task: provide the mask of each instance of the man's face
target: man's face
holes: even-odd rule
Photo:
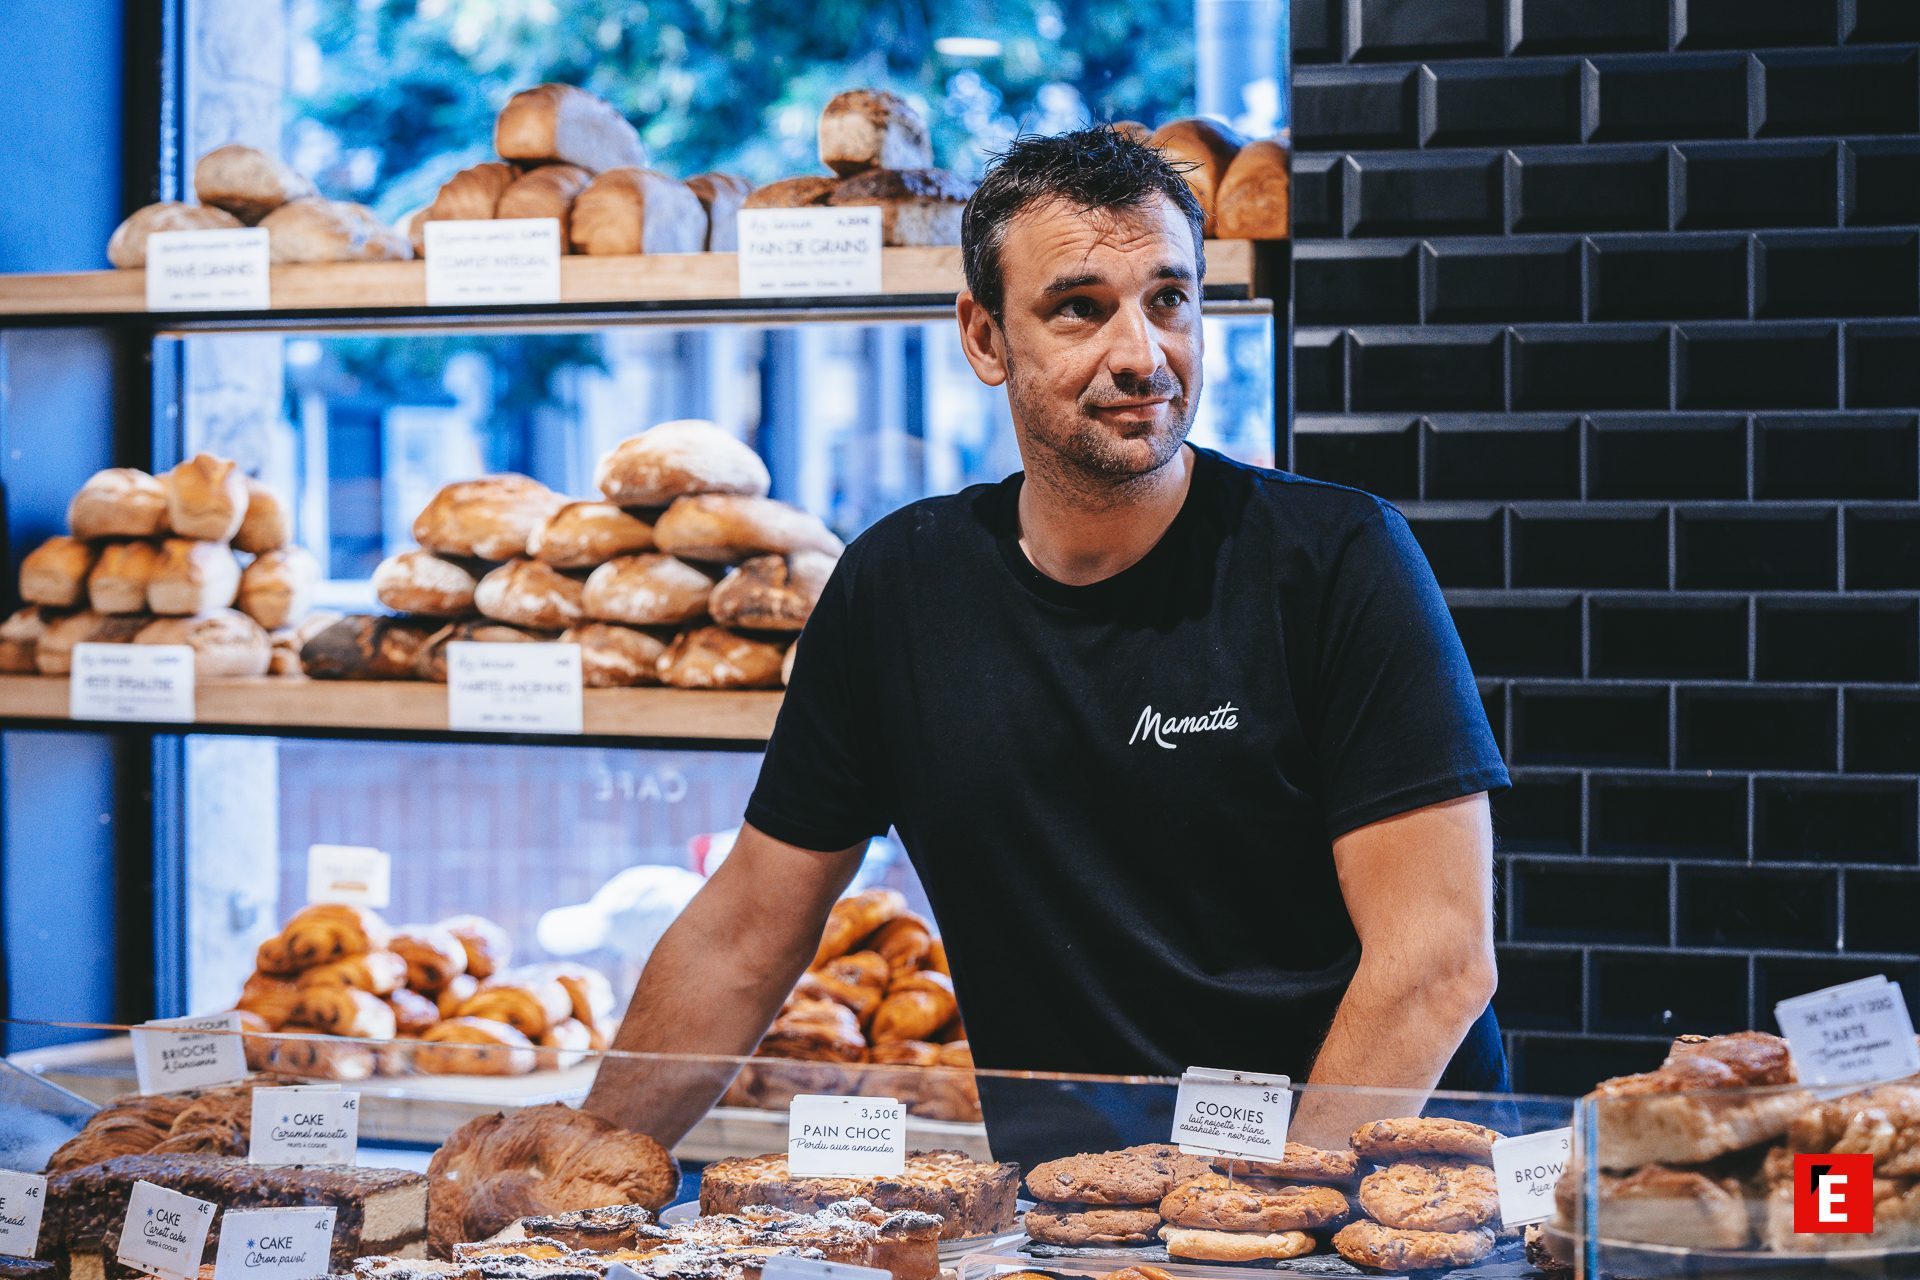
[[[1004,288],[1004,363],[1013,413],[1030,465],[1059,466],[1086,479],[1120,481],[1154,471],[1174,457],[1189,432],[1202,381],[1200,291],[1192,230],[1173,201],[1163,196],[1139,209],[1083,210],[1056,202],[1023,210],[1008,226],[1000,256]]]

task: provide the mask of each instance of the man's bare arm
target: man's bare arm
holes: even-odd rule
[[[825,854],[788,845],[744,824],[730,854],[663,937],[649,958],[612,1047],[628,1052],[746,1056],[753,1051],[817,949],[828,912],[859,868],[865,845]],[[605,1059],[583,1108],[621,1127],[649,1134],[670,1149],[714,1105],[733,1077],[732,1065]]]

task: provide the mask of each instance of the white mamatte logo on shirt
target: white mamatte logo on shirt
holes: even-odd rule
[[[1167,736],[1215,730],[1232,730],[1238,726],[1237,709],[1230,702],[1215,708],[1211,713],[1173,718],[1158,713],[1149,705],[1143,708],[1128,745],[1149,740],[1166,749],[1177,749],[1178,743],[1167,740]]]

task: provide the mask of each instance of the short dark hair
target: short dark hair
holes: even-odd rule
[[[1057,200],[1077,209],[1139,210],[1161,194],[1174,202],[1191,227],[1198,274],[1204,279],[1203,210],[1178,167],[1159,150],[1104,124],[1062,134],[1020,136],[999,156],[965,207],[962,224],[963,264],[967,288],[997,322],[1004,320],[1004,280],[1000,256],[1006,229],[1015,216],[1034,204]]]

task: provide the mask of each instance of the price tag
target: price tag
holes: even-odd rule
[[[1553,1190],[1570,1157],[1572,1128],[1563,1128],[1496,1140],[1492,1145],[1492,1159],[1502,1219],[1506,1228],[1515,1229],[1550,1219],[1554,1212]]]
[[[270,233],[265,227],[155,232],[147,239],[145,279],[146,304],[149,311],[206,310],[228,311],[269,309],[270,305]]]
[[[0,1170],[0,1254],[21,1258],[35,1258],[45,1201],[48,1179],[42,1175]]]
[[[489,220],[438,220],[425,223],[427,304],[433,306],[559,303],[561,299],[560,261],[562,250],[559,220],[552,218]]]
[[[197,1277],[204,1252],[206,1238],[215,1214],[215,1205],[144,1181],[136,1181],[131,1191],[128,1214],[115,1252],[119,1263],[146,1274],[174,1280],[192,1280]]]
[[[906,1108],[893,1098],[799,1095],[791,1103],[788,1153],[790,1175],[798,1177],[849,1177],[898,1175],[904,1172],[906,1149]]]
[[[389,907],[391,894],[391,856],[376,848],[313,843],[309,848],[307,893],[309,903],[332,903],[356,905],[377,909]]]
[[[337,1089],[261,1088],[253,1092],[248,1162],[265,1165],[319,1164],[324,1165],[350,1165],[355,1164],[360,1094]]]
[[[581,734],[583,727],[583,680],[579,645],[555,643],[497,644],[477,642],[451,642],[446,645],[450,728],[455,730],[568,734]]]
[[[195,718],[195,677],[194,652],[190,646],[80,643],[73,647],[69,688],[69,714],[77,720],[191,723]]]
[[[1790,1046],[1801,1082],[1816,1085],[1838,1085],[1898,1079],[1920,1072],[1920,1054],[1909,1012],[1898,984],[1878,975],[1778,1002],[1775,1015]]]
[[[742,297],[799,297],[876,294],[882,292],[881,211],[878,207],[844,207],[742,210],[738,213],[739,287]]]
[[[1189,1154],[1224,1155],[1277,1161],[1283,1158],[1291,1104],[1289,1077],[1190,1067],[1183,1075],[1177,1093],[1172,1141]]]
[[[843,1263],[837,1263],[782,1254],[771,1254],[764,1257],[761,1268],[762,1280],[891,1280],[892,1271]]]
[[[151,1021],[131,1030],[139,1092],[143,1094],[165,1093],[244,1080],[248,1074],[237,1011],[199,1017]],[[235,1034],[217,1034],[226,1030]]]
[[[222,1219],[222,1229],[215,1260],[215,1280],[310,1280],[330,1274],[332,1237],[337,1210],[333,1206],[226,1212]]]

